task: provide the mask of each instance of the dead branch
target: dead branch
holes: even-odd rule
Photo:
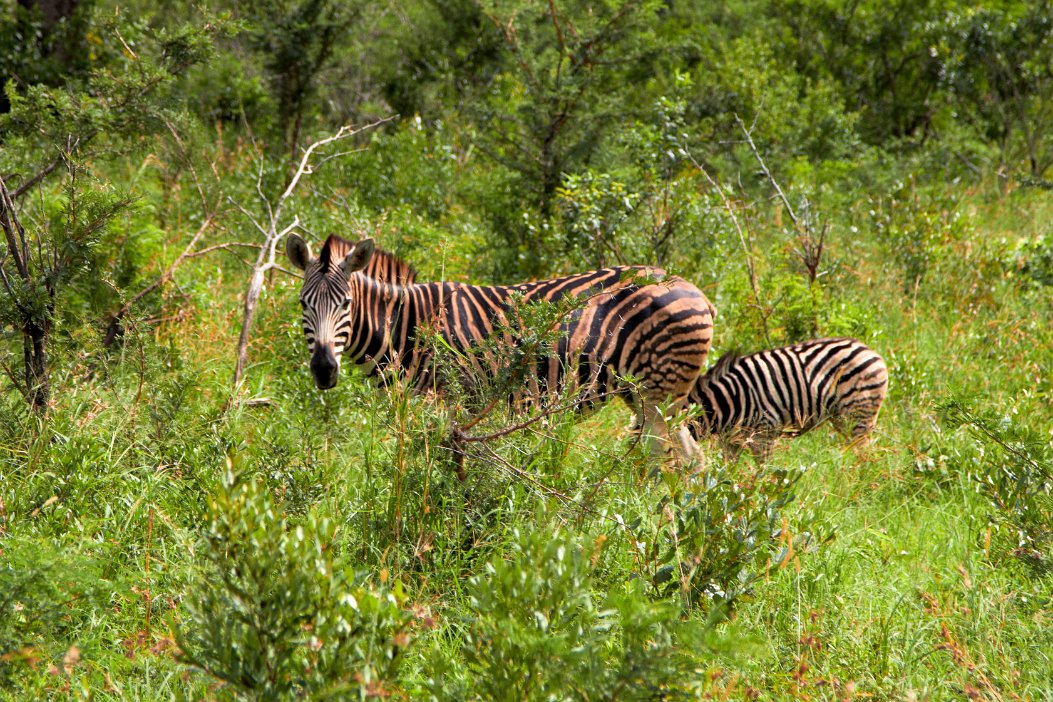
[[[194,252],[187,255],[188,258],[194,258],[206,255],[214,251],[221,250],[227,250],[240,247],[249,248],[259,250],[262,246],[256,243],[242,242],[238,242],[226,242],[209,246]]]
[[[752,240],[748,226],[744,230],[735,212],[735,208],[720,185],[695,158],[692,154],[688,153],[688,158],[695,167],[705,178],[711,186],[719,195],[738,235],[739,240],[746,258],[747,271],[753,298],[753,304],[761,315],[762,329],[767,345],[772,346],[767,322],[768,318],[767,308],[762,304],[755,268]]]
[[[799,218],[790,204],[787,197],[768,167],[752,138],[752,126],[749,130],[736,114],[736,120],[742,130],[749,145],[762,171],[780,199],[787,213],[794,225],[796,244],[793,252],[802,262],[809,280],[809,285],[813,285],[818,276],[825,244],[825,239],[829,226],[825,223],[820,224],[818,240],[813,235],[813,223],[807,200],[805,198],[805,218]]]
[[[182,156],[187,162],[201,204],[204,220],[183,250],[161,275],[138,293],[110,316],[103,342],[104,348],[110,348],[123,333],[122,322],[131,309],[147,296],[173,280],[176,269],[187,260],[201,255],[204,251],[195,251],[196,246],[215,222],[220,212],[220,201],[210,203],[197,170],[177,129],[171,122],[166,120],[165,124],[169,131]],[[229,244],[221,244],[216,246],[225,247]],[[208,247],[208,251],[216,247]]]
[[[194,234],[185,248],[159,277],[144,288],[118,310],[111,315],[103,342],[104,348],[110,348],[123,331],[122,321],[129,311],[144,298],[171,280],[176,270],[185,260],[199,254],[194,253],[194,249],[198,242],[213,223],[215,216],[215,212],[207,214],[205,220]]]
[[[769,170],[753,140],[750,131],[736,113],[735,118],[743,132],[750,147],[762,171],[778,195],[787,211],[788,214],[796,227],[800,228],[800,223],[783,191]]]

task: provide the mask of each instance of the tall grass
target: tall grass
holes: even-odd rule
[[[709,446],[711,469],[693,476],[656,466],[628,430],[625,407],[614,403],[585,418],[563,413],[466,452],[462,482],[447,439],[465,405],[374,385],[349,372],[336,390],[322,395],[309,382],[295,301],[296,281],[275,277],[262,297],[246,387],[262,404],[227,403],[240,272],[235,257],[193,263],[169,320],[134,326],[116,352],[93,349],[59,367],[55,402],[46,420],[28,415],[10,393],[4,396],[0,432],[0,690],[6,699],[85,697],[113,699],[342,697],[556,699],[652,699],[708,695],[725,699],[1053,699],[1053,576],[1049,567],[1049,457],[1053,448],[1053,311],[1043,270],[1050,204],[1041,194],[1016,193],[999,200],[893,192],[885,199],[856,204],[830,236],[817,296],[793,294],[798,276],[781,232],[762,210],[754,213],[773,334],[780,341],[807,319],[822,333],[858,333],[890,361],[891,390],[872,445],[850,449],[825,430],[780,445],[769,469],[722,464]],[[759,343],[736,241],[722,229],[712,239],[729,264],[717,280],[698,280],[717,301],[719,349]],[[474,243],[442,239],[436,226],[413,244],[449,257],[422,256],[426,273],[466,278]],[[713,270],[713,264],[682,258],[673,265],[688,278]],[[512,421],[501,409],[492,427]]]

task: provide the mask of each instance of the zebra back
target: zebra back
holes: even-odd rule
[[[417,274],[415,267],[403,259],[381,248],[375,248],[373,252],[361,274],[375,280],[401,285],[410,285],[416,282]],[[323,244],[319,254],[319,265],[321,269],[328,269],[336,262],[343,260],[355,248],[355,243],[348,241],[337,235],[331,233]]]

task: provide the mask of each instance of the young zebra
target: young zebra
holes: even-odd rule
[[[743,448],[749,448],[759,462],[767,461],[777,437],[786,434],[796,437],[829,419],[841,434],[849,431],[854,441],[860,440],[871,431],[886,393],[888,377],[886,364],[878,354],[857,340],[846,338],[830,338],[810,341],[742,356],[726,353],[695,385],[687,400],[701,409],[701,415],[691,426],[692,434],[716,434],[720,436],[726,459],[735,461]]]
[[[570,295],[580,300],[582,306],[559,323],[562,334],[551,355],[533,362],[527,387],[539,392],[571,390],[582,408],[619,394],[636,407],[645,430],[664,444],[672,444],[661,406],[682,407],[702,368],[711,343],[714,308],[700,290],[680,278],[666,277],[661,269],[644,267],[607,268],[556,279],[509,286],[477,286],[448,282],[414,283],[411,269],[386,253],[376,252],[371,238],[353,244],[333,234],[325,241],[316,259],[303,239],[294,235],[287,242],[286,252],[292,264],[305,272],[300,298],[303,314],[303,327],[311,356],[310,369],[319,389],[335,387],[343,354],[373,375],[392,371],[405,377],[415,391],[425,391],[434,384],[430,352],[418,339],[418,327],[432,325],[451,348],[464,352],[478,345],[502,325],[514,293],[525,303],[541,300],[553,302]],[[677,451],[686,459],[698,450],[688,431],[681,431]],[[638,381],[639,397],[620,379],[630,376]],[[381,256],[385,263],[377,269],[374,256]],[[367,275],[377,270],[384,271],[380,279]]]

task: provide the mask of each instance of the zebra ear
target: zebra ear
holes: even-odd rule
[[[340,266],[346,277],[350,278],[352,274],[365,268],[370,261],[375,249],[375,244],[372,238],[367,238],[358,242],[354,247],[341,262]]]
[[[286,254],[293,266],[301,270],[305,270],[312,258],[312,256],[309,245],[299,235],[293,234],[289,236],[286,245]]]

